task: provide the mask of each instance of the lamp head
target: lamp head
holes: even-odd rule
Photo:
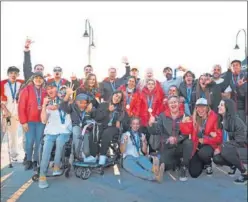
[[[237,43],[234,48],[235,49],[239,49],[239,47]]]

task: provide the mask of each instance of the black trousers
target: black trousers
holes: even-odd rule
[[[197,152],[197,154],[199,158],[203,163],[205,165],[211,165],[212,161],[211,162],[211,158],[213,158],[214,150],[210,145],[198,145],[198,149],[199,149]]]
[[[109,127],[106,127],[108,128],[104,129],[100,132],[101,134],[101,140],[100,155],[106,155],[110,145],[110,143],[114,138],[118,138],[119,133],[119,129],[113,126]]]
[[[165,169],[168,170],[172,169],[174,166],[179,164],[179,163],[183,166],[189,167],[188,166],[189,162],[191,158],[193,149],[193,144],[191,140],[187,139],[182,142],[176,145],[173,148],[172,145],[166,144],[165,144],[161,151],[161,154],[160,163],[164,163],[165,165]],[[183,159],[182,162],[180,161],[181,157]]]
[[[218,165],[227,166],[234,166],[242,173],[244,173],[246,170],[242,162],[241,161],[239,154],[236,147],[228,144],[224,144],[221,149],[221,153],[217,155],[216,154],[213,158],[214,163]]]

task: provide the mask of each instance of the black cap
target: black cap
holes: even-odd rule
[[[7,71],[8,75],[10,72],[15,72],[19,73],[21,71],[15,66],[10,66]]]
[[[236,62],[240,64],[241,66],[241,61],[239,60],[233,60],[231,63],[231,65]]]
[[[163,70],[164,73],[166,70],[171,70],[172,72],[172,68],[168,67],[165,67]]]
[[[44,81],[44,77],[42,72],[36,72],[33,74],[33,78],[38,77],[38,76],[42,78]]]

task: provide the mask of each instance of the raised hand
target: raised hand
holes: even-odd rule
[[[77,80],[77,78],[75,74],[73,72],[70,78],[71,78],[71,81],[76,80]]]
[[[127,64],[129,63],[128,58],[125,56],[123,56],[122,59],[122,63]]]
[[[88,104],[88,105],[85,110],[88,114],[89,113],[91,112],[93,107],[92,103]]]
[[[28,50],[29,50],[31,44],[35,42],[33,41],[32,41],[28,36],[25,42],[25,49]]]
[[[237,82],[238,86],[241,86],[247,82],[247,79],[243,78],[241,79]]]
[[[43,100],[43,104],[44,106],[48,105],[49,101],[50,103],[50,99],[47,95]]]
[[[110,112],[114,111],[114,105],[110,104],[108,109],[109,109]]]
[[[67,86],[66,91],[66,95],[70,96],[73,95],[74,91],[73,90],[74,85],[73,84],[69,84],[71,85]]]

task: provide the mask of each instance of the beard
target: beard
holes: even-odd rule
[[[167,80],[173,79],[172,78],[172,74],[171,73],[167,73],[166,76]]]
[[[214,79],[216,79],[220,78],[220,74],[216,73],[214,73],[213,76]]]

